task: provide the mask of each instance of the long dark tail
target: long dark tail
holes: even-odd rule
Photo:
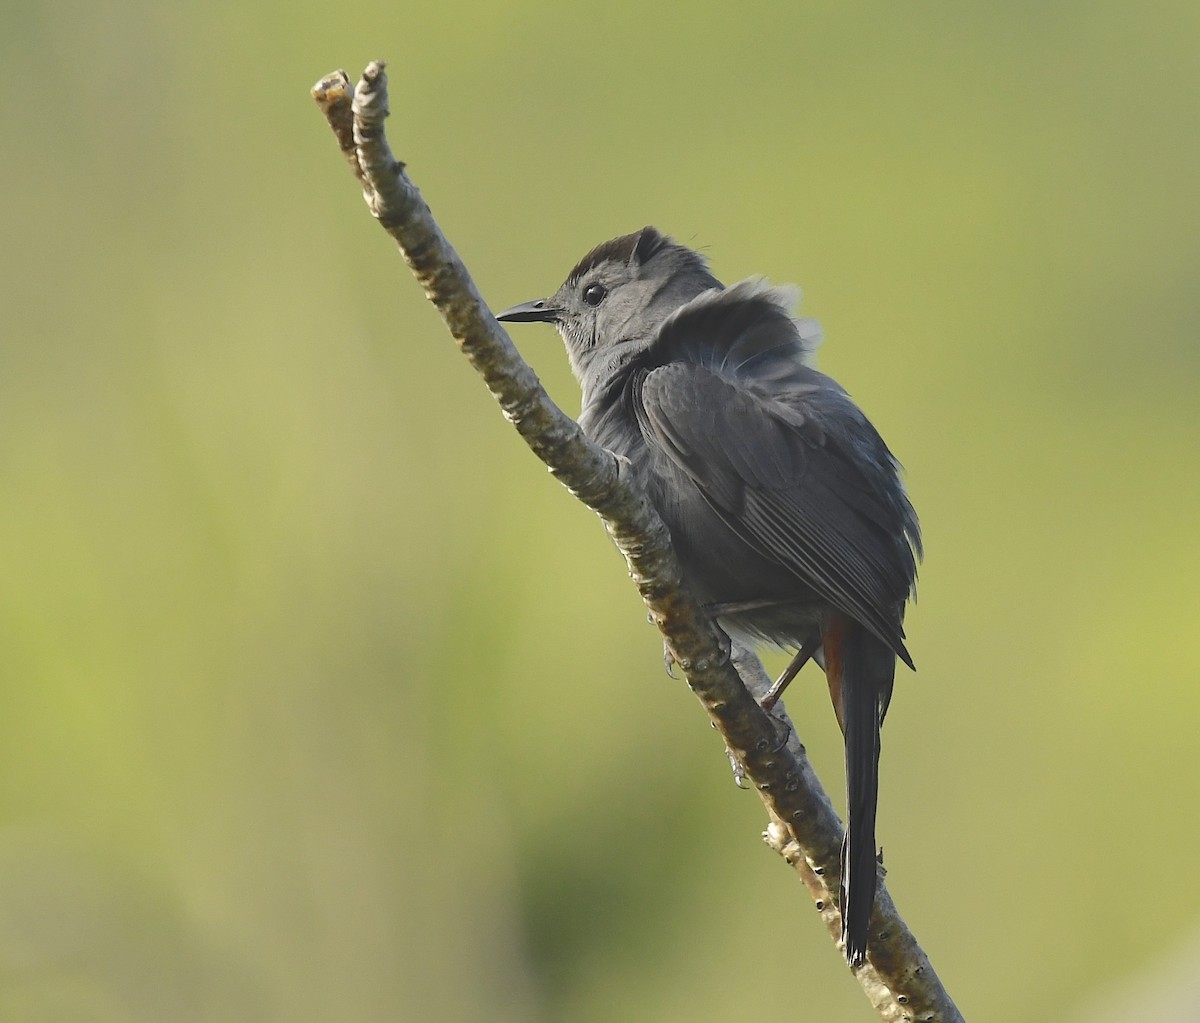
[[[842,919],[842,937],[846,959],[855,967],[864,962],[877,880],[877,864],[875,831],[881,723],[893,688],[896,656],[890,648],[858,623],[835,613],[823,632],[824,655],[831,693],[844,735],[848,798],[846,831],[842,844],[840,904]]]

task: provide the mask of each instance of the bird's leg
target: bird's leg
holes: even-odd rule
[[[704,605],[705,609],[713,618],[717,618],[749,611],[759,610],[766,607],[776,606],[782,602],[772,599],[758,599],[738,602],[712,603]],[[663,656],[666,672],[670,678],[676,678],[674,669],[677,662],[664,640],[663,647]],[[653,624],[653,619],[648,614],[647,621]]]
[[[760,703],[764,710],[770,711],[778,701],[787,687],[802,668],[817,653],[821,645],[820,635],[816,634],[803,643],[795,656]]]
[[[787,687],[807,662],[815,657],[820,660],[818,653],[821,646],[820,634],[816,633],[804,642],[793,659],[760,703],[764,710],[770,711],[779,700]],[[780,606],[789,602],[768,598],[734,602],[706,604],[706,610],[716,618],[760,610],[766,608]],[[672,662],[668,660],[668,673]]]

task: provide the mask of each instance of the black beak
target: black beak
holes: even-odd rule
[[[549,305],[545,299],[539,299],[517,305],[494,315],[498,321],[519,322],[555,322],[558,318],[560,310]]]

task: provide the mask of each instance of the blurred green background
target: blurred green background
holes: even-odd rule
[[[760,843],[761,804],[732,785],[719,742],[684,685],[663,676],[659,641],[598,522],[556,485],[508,427],[365,208],[307,89],[328,70],[390,60],[393,142],[495,307],[549,293],[585,249],[650,222],[707,251],[724,281],[759,273],[805,287],[804,311],[825,324],[822,366],[849,386],[905,464],[929,546],[909,635],[920,673],[901,675],[885,735],[880,831],[894,895],[968,1019],[1097,1019],[1087,1005],[1200,944],[1197,756],[1200,232],[1200,8],[1193,3],[603,5],[7,4],[0,27],[9,98],[4,105],[0,361],[0,1019],[26,1021],[693,1020],[778,1015],[825,1020],[874,1018],[785,866]],[[789,699],[819,771],[841,801],[839,736],[818,676],[805,672]],[[554,332],[530,326],[513,332],[554,396],[573,413],[579,401]]]

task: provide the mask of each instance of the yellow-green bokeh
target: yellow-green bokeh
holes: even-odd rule
[[[909,632],[920,673],[900,676],[886,731],[880,832],[894,895],[968,1019],[1069,1020],[1099,989],[1170,953],[1200,924],[1197,803],[1200,371],[1200,9],[1193,4],[607,4],[9,4],[0,13],[5,78],[0,311],[0,1018],[26,1021],[663,1020],[874,1017],[784,866],[757,841],[762,807],[732,786],[719,744],[683,685],[662,675],[659,642],[598,523],[561,490],[508,427],[360,201],[307,88],[331,68],[390,60],[393,141],[488,298],[501,306],[548,292],[591,244],[650,222],[707,251],[719,277],[798,281],[827,335],[821,363],[858,397],[906,465],[929,548]],[[822,776],[840,794],[838,734],[817,679],[805,673],[789,703]],[[555,396],[572,412],[578,399],[553,332],[529,326],[514,335]]]

